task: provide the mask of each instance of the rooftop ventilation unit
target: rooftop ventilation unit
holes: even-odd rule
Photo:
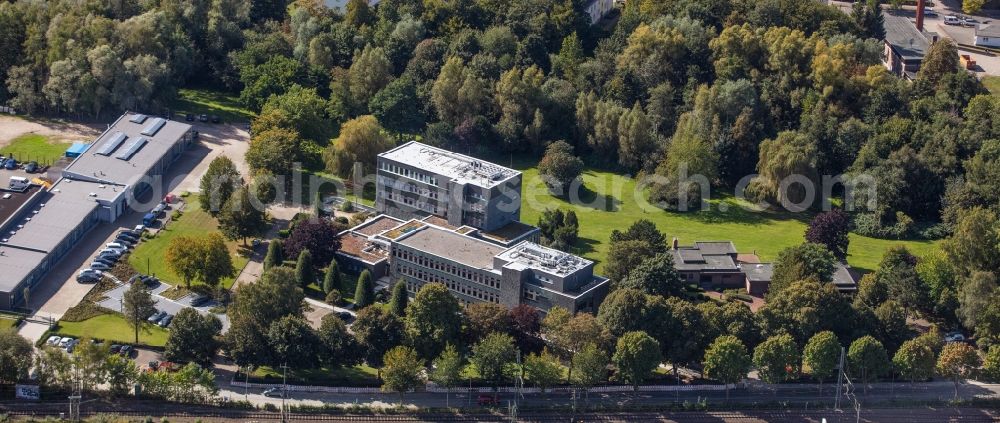
[[[97,154],[106,156],[110,156],[128,137],[123,132],[118,131],[113,134],[104,144],[103,143],[97,152]]]
[[[125,149],[116,156],[117,159],[128,161],[148,142],[147,138],[143,137],[138,137],[133,139],[127,144]]]
[[[140,124],[144,122],[147,118],[147,116],[143,114],[135,114],[128,120],[133,123]]]
[[[162,118],[155,118],[151,123],[144,128],[141,132],[142,135],[150,136],[154,136],[165,124],[166,120]]]

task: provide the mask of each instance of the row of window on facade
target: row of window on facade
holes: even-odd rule
[[[438,205],[433,203],[423,202],[417,202],[412,198],[400,195],[392,191],[380,191],[380,193],[384,192],[384,198],[395,202],[404,204],[434,214],[440,214]]]
[[[387,162],[381,162],[381,170],[392,173],[419,181],[431,185],[437,186],[437,178],[433,176],[406,168]]]
[[[469,280],[496,289],[500,289],[500,280],[498,277],[486,276],[479,272],[475,272],[452,264],[443,263],[436,260],[432,260],[426,257],[414,254],[407,250],[395,249],[393,254],[398,258],[410,262],[423,267],[454,275],[466,280]],[[421,277],[422,280],[426,280],[426,277]]]
[[[419,269],[404,265],[399,265],[397,268],[399,273],[428,283],[435,282],[442,283],[451,291],[467,296],[475,298],[481,301],[496,303],[500,303],[500,298],[498,294],[469,286],[464,283],[448,278],[435,277]],[[407,285],[408,292],[415,294],[419,291],[420,285],[419,285],[408,280]]]

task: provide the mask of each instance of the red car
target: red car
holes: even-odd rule
[[[495,396],[489,395],[479,395],[477,399],[477,404],[480,406],[498,406],[498,401]]]

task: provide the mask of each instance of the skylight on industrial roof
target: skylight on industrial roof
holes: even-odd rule
[[[128,137],[123,132],[119,131],[113,134],[104,144],[103,143],[97,152],[97,154],[106,156],[110,156]]]
[[[124,150],[119,153],[116,158],[127,161],[131,159],[149,140],[145,137],[136,137],[131,140],[126,146]]]
[[[147,116],[143,114],[134,114],[129,120],[131,121],[129,122],[140,124],[144,122],[147,118]]]
[[[150,136],[154,136],[165,124],[166,120],[162,118],[155,118],[151,123],[144,128],[141,132],[142,135]]]

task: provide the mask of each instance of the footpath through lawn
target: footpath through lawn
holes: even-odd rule
[[[551,195],[538,176],[538,169],[533,165],[515,163],[515,167],[523,172],[521,221],[535,226],[544,209],[575,210],[579,220],[579,238],[574,252],[597,262],[598,272],[602,269],[602,262],[606,257],[611,232],[615,229],[623,230],[638,219],[648,219],[669,237],[678,237],[681,245],[690,245],[697,241],[732,241],[740,253],[755,253],[764,261],[772,261],[782,249],[801,243],[809,221],[814,215],[810,213],[758,212],[745,209],[750,204],[731,196],[717,196],[711,200],[711,210],[705,211],[675,212],[640,206],[647,198],[645,192],[637,192],[635,179],[614,173],[589,169],[583,173],[585,192],[580,196],[585,205],[573,205],[563,199]],[[848,262],[854,268],[871,271],[876,268],[884,252],[894,245],[903,245],[920,257],[932,251],[938,242],[919,240],[886,240],[866,237],[851,233]]]

